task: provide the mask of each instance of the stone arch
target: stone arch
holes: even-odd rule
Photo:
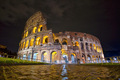
[[[87,58],[88,62],[91,62],[91,57],[88,53]]]
[[[84,64],[86,60],[85,55],[86,54],[82,53],[82,61]]]
[[[91,57],[88,53],[87,58],[87,60],[90,61],[91,59]]]
[[[79,42],[77,40],[75,43],[75,46],[79,46]]]
[[[44,36],[43,39],[43,44],[47,44],[49,41],[48,36]]]
[[[55,39],[54,43],[56,44],[60,44],[59,39]]]
[[[50,62],[53,63],[57,63],[57,52],[56,51],[52,51],[50,54]]]
[[[40,37],[37,37],[36,39],[36,43],[34,44],[39,45],[40,45]]]
[[[63,38],[62,41],[62,45],[67,45],[68,43],[67,39],[65,38]]]
[[[33,55],[33,61],[37,61],[38,59],[38,53],[36,51]]]
[[[62,63],[68,63],[68,55],[65,50],[62,50],[62,54],[61,58],[62,60],[63,58]]]
[[[41,55],[41,61],[43,62],[47,62],[48,60],[48,55],[47,51],[43,51]]]
[[[29,43],[29,40],[27,40],[26,43],[25,48],[27,48]]]
[[[96,61],[98,64],[99,61],[99,57],[97,55],[96,57]]]
[[[33,46],[34,42],[34,38],[33,37],[30,41],[30,46]]]
[[[26,60],[26,54],[23,54],[23,60]]]
[[[38,32],[42,31],[43,25],[39,25],[38,30]]]
[[[90,49],[92,52],[92,43],[90,43]]]
[[[33,33],[36,33],[37,27],[34,27],[33,29]]]
[[[28,56],[28,60],[31,61],[32,57],[32,53],[29,53]]]
[[[77,58],[75,53],[71,53],[71,63],[76,63],[76,58]]]

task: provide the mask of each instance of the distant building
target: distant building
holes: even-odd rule
[[[3,57],[7,55],[8,54],[4,51],[8,48],[5,46],[0,44],[0,57]]]
[[[26,23],[23,35],[23,37],[19,44],[18,57],[22,59],[26,59],[36,61],[46,62],[51,63],[77,63],[79,62],[84,63],[93,62],[97,60],[102,60],[104,59],[104,55],[103,52],[102,47],[98,38],[92,35],[84,33],[78,32],[65,31],[64,33],[62,32],[57,33],[53,33],[52,30],[47,30],[46,23],[46,21],[41,12],[39,11],[29,18]]]

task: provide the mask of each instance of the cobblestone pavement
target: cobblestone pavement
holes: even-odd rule
[[[0,66],[0,80],[118,80],[119,77],[120,79],[120,66],[115,66],[117,65],[111,66],[108,65],[104,66],[97,66],[81,65],[68,65],[62,64],[64,65],[60,64],[62,65],[23,65],[7,66]]]

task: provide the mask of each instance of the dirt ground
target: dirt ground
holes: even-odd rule
[[[23,65],[7,66],[0,66],[0,80],[118,80],[120,77],[120,65],[102,65],[104,66],[98,65],[70,65],[62,64],[64,65],[60,64],[62,65]]]

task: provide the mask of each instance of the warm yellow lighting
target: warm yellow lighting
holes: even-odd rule
[[[34,41],[33,37],[30,42],[30,46],[33,46]]]
[[[47,52],[46,52],[42,55],[44,56],[44,60],[47,61],[48,55],[47,57]]]
[[[40,37],[37,37],[36,40],[36,45],[40,45]]]
[[[28,34],[28,30],[25,35],[27,38]]]
[[[74,42],[72,42],[73,46],[75,46]]]
[[[90,42],[90,50],[92,48],[92,44]]]
[[[25,47],[27,48],[29,43],[29,39],[28,41],[27,39]]]
[[[25,44],[25,42],[23,42],[23,47],[21,48],[24,48]]]
[[[62,42],[63,45],[67,45],[67,39],[63,39]]]
[[[25,38],[25,34],[24,33],[23,38]]]
[[[79,46],[79,42],[77,40],[75,43],[75,46]]]
[[[73,56],[75,56],[75,53],[72,53]]]
[[[43,25],[39,25],[38,30],[38,32],[42,31],[42,29]]]
[[[97,46],[97,52],[101,52],[101,50],[99,46]]]
[[[95,44],[93,44],[94,50],[96,50],[96,48]]]
[[[53,63],[56,59],[57,55],[56,56],[57,52],[53,52],[52,55],[52,61]]]
[[[46,56],[47,54],[47,52],[46,52],[42,55]]]
[[[57,55],[57,52],[53,52],[52,55],[53,57],[56,53]]]
[[[37,33],[36,32],[37,27],[34,27],[33,29],[33,33]]]
[[[43,44],[48,43],[49,39],[48,41],[48,36],[44,36],[43,40]]]
[[[66,51],[64,49],[60,50],[62,51],[62,55],[67,55]]]

